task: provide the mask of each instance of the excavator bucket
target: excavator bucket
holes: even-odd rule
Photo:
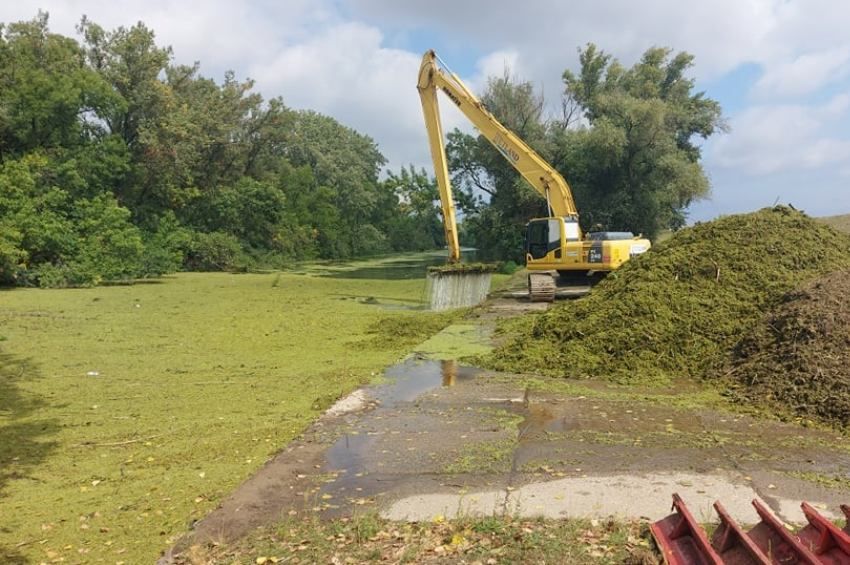
[[[719,502],[714,503],[720,522],[709,543],[705,533],[693,518],[682,499],[675,493],[673,499],[673,514],[651,525],[651,532],[667,564],[672,565],[720,564],[733,565],[804,564],[850,565],[850,507],[842,505],[841,509],[849,521],[841,530],[804,501],[801,505],[808,524],[796,533],[792,532],[757,499],[752,503],[761,521],[746,533],[732,518]]]
[[[454,264],[429,268],[427,283],[427,287],[430,309],[439,311],[457,308],[476,306],[485,300],[489,292],[492,274],[495,270],[495,266],[484,264]]]

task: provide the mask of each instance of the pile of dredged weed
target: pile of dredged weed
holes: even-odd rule
[[[850,271],[838,271],[812,281],[785,295],[779,305],[769,312],[735,348],[728,367],[722,373],[729,378],[729,395],[737,401],[767,405],[776,412],[789,416],[814,419],[841,427],[850,427],[850,299]]]
[[[850,236],[838,232],[789,207],[778,206],[747,214],[733,215],[684,229],[609,275],[584,298],[559,304],[525,324],[514,325],[512,337],[485,360],[486,365],[501,370],[569,377],[596,377],[621,382],[664,383],[680,377],[703,378],[718,373],[731,349],[785,293],[818,275],[850,267]]]

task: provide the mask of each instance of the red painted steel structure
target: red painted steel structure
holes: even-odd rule
[[[753,499],[752,503],[761,521],[746,533],[731,517],[718,501],[713,505],[721,521],[710,541],[679,495],[673,494],[673,514],[652,524],[650,529],[667,565],[822,565],[850,565],[850,506],[842,505],[841,509],[847,519],[845,527],[841,529],[816,511],[810,504],[803,502],[801,506],[809,524],[794,534],[758,500]]]

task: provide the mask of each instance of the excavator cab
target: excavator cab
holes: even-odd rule
[[[526,226],[525,252],[534,260],[544,259],[550,253],[554,252],[550,259],[562,259],[564,247],[572,243],[581,241],[582,237],[580,227],[577,219],[571,217],[533,219]]]
[[[651,245],[649,241],[630,232],[608,231],[596,231],[582,234],[577,219],[571,216],[534,219],[528,223],[526,229],[526,266],[529,272],[529,287],[532,300],[550,300],[554,298],[556,286],[553,273],[557,272],[561,279],[567,281],[587,281],[589,276],[597,277],[615,269],[631,258],[646,251]]]
[[[559,250],[561,246],[561,223],[558,219],[552,218],[533,220],[527,223],[525,251],[534,260],[544,259],[550,252]]]

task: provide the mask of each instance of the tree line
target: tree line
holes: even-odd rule
[[[229,71],[219,83],[201,74],[199,65],[177,65],[171,49],[157,45],[154,33],[142,23],[109,31],[84,17],[77,27],[79,40],[50,32],[46,12],[30,21],[0,25],[0,285],[74,286],[157,275],[178,270],[228,270],[284,266],[298,260],[339,259],[390,252],[432,249],[445,245],[436,187],[430,175],[411,166],[381,175],[386,162],[373,139],[317,112],[289,109],[280,97],[267,100]],[[506,74],[490,78],[481,99],[493,114],[555,166],[572,186],[584,230],[630,230],[650,237],[685,224],[688,205],[709,194],[709,181],[701,165],[700,141],[725,128],[720,105],[700,92],[686,74],[694,62],[691,55],[652,47],[629,69],[591,43],[579,51],[580,71],[565,71],[559,114],[553,115],[534,85]],[[548,216],[545,203],[484,138],[455,131],[448,133],[447,152],[461,218],[461,244],[477,246],[483,259],[523,262],[523,227],[530,218]]]
[[[252,81],[239,81],[229,72],[220,83],[201,75],[199,65],[176,65],[171,48],[157,46],[154,33],[143,24],[108,31],[84,17],[78,26],[79,40],[50,32],[46,12],[30,21],[0,25],[0,283],[39,286],[74,286],[151,276],[182,269],[215,270],[275,267],[305,259],[340,259],[387,252],[430,249],[444,244],[434,183],[423,171],[408,168],[380,177],[385,160],[372,139],[320,113],[289,109],[280,97],[267,100],[254,91]]]

